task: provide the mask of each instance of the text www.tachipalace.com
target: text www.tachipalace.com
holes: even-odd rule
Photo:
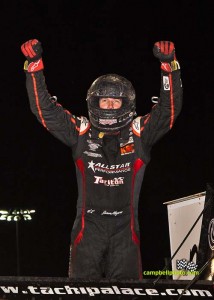
[[[152,276],[150,275],[157,276],[161,275],[166,276],[173,276],[171,275],[185,276],[190,275],[195,276],[199,275],[199,271],[194,271],[178,270],[171,270],[173,271],[167,270],[164,271],[160,270],[157,270],[153,271],[143,271],[143,276]]]
[[[113,285],[102,287],[87,286],[77,287],[66,285],[58,287],[57,286],[53,287],[29,285],[27,287],[9,286],[0,286],[0,297],[2,294],[7,295],[16,294],[16,296],[21,294],[38,296],[39,295],[50,297],[50,295],[74,295],[78,296],[85,295],[91,296],[104,295],[120,295],[127,296],[131,295],[146,296],[171,296],[175,297],[182,294],[186,296],[204,297],[208,297],[213,298],[212,294],[209,290],[203,289],[188,289],[184,291],[184,289],[174,288],[161,289],[157,288],[146,288],[144,289],[140,287],[118,287],[117,285]]]

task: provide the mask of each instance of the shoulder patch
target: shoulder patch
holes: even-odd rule
[[[141,120],[142,116],[140,116],[136,118],[132,121],[132,130],[134,134],[140,137],[141,127]]]
[[[79,135],[83,135],[86,131],[87,132],[90,127],[90,125],[89,120],[85,117],[82,116],[80,119],[80,128]]]

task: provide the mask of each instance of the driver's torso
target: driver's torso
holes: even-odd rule
[[[92,133],[93,129],[91,128],[84,134],[79,137],[78,145],[75,150],[74,157],[76,167],[79,195],[77,205],[78,209],[85,207],[85,213],[105,215],[119,215],[129,213],[132,205],[136,211],[142,181],[145,168],[145,164],[142,158],[141,143],[140,138],[133,133],[132,126],[127,126],[127,140],[122,142],[119,135],[105,135],[101,138],[94,138]]]

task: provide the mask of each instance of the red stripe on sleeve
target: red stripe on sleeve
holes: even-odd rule
[[[39,116],[41,120],[43,126],[47,129],[48,129],[47,127],[44,119],[42,113],[40,106],[38,94],[36,81],[35,76],[33,73],[31,75],[33,80],[33,84],[34,92],[36,100],[36,105],[38,110]]]
[[[170,125],[170,129],[171,129],[174,123],[174,98],[173,91],[172,78],[172,74],[169,74],[170,90],[170,104],[171,110]]]

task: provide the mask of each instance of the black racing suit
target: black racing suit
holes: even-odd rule
[[[177,116],[180,112],[182,104],[182,90],[179,70],[170,73],[161,73],[161,79],[160,100],[158,104],[154,105],[150,113],[142,117],[138,117],[129,125],[120,131],[118,135],[103,135],[97,130],[91,126],[87,118],[83,117],[77,117],[66,110],[48,93],[43,72],[27,73],[27,88],[31,109],[43,126],[52,134],[72,149],[72,155],[75,163],[78,186],[77,215],[72,229],[69,274],[71,278],[99,279],[104,277],[110,279],[142,279],[138,218],[138,201],[145,168],[149,161],[151,148],[155,142],[171,129]]]

